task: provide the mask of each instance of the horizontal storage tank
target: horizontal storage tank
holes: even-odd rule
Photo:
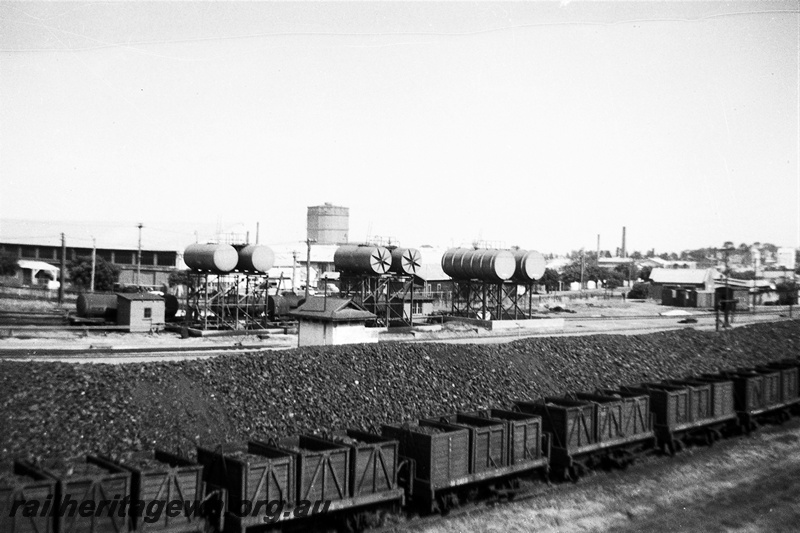
[[[239,255],[234,247],[226,244],[193,244],[188,246],[184,252],[183,260],[190,269],[197,271],[208,272],[216,274],[224,274],[230,272],[235,269],[239,260]]]
[[[410,248],[398,248],[391,249],[391,255],[392,261],[390,270],[394,273],[402,275],[414,275],[421,266],[421,254],[418,249]]]
[[[274,295],[268,296],[268,310],[269,318],[272,322],[278,317],[286,317],[292,311],[296,309],[305,302],[305,298],[301,296],[290,293],[285,293],[282,295]]]
[[[516,264],[516,268],[512,280],[522,283],[528,283],[538,280],[543,276],[545,269],[545,260],[543,255],[537,251],[532,251],[518,250],[513,253]]]
[[[77,315],[82,318],[102,318],[113,321],[116,320],[117,306],[117,294],[111,294],[85,293],[78,295],[76,303],[77,311]]]
[[[337,248],[334,257],[334,263],[337,271],[356,274],[379,275],[385,274],[391,266],[392,262],[392,258],[390,253],[385,247],[371,246],[345,245]]]
[[[502,282],[511,278],[515,274],[516,262],[512,253],[506,250],[482,249],[478,250],[468,249],[450,249],[442,256],[442,268],[444,272],[454,279],[466,280],[475,279],[487,282]]]
[[[275,255],[273,251],[270,247],[262,245],[248,245],[238,250],[238,262],[236,266],[236,271],[247,272],[256,272],[265,273],[271,269],[274,265],[275,259]]]

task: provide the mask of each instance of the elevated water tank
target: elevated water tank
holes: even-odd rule
[[[345,245],[337,248],[334,254],[334,264],[337,271],[356,274],[379,275],[385,274],[391,266],[392,262],[392,258],[390,253],[387,249],[383,247],[364,245]]]
[[[102,318],[112,321],[116,320],[117,306],[117,294],[88,293],[78,295],[76,303],[77,311],[77,316],[84,318]]]
[[[516,266],[516,262],[512,253],[506,250],[499,250],[483,249],[479,250],[465,249],[450,249],[442,256],[442,267],[445,273],[453,278],[462,280],[475,279],[488,282],[502,282],[509,279],[513,276]]]
[[[239,260],[239,256],[235,248],[226,244],[193,244],[188,246],[184,252],[183,260],[189,268],[193,270],[218,274],[225,274],[235,269]]]
[[[273,251],[270,247],[262,245],[246,245],[238,250],[238,262],[236,266],[236,271],[247,272],[254,272],[265,273],[273,267],[275,259],[275,255]]]
[[[391,272],[402,275],[414,275],[421,266],[421,254],[418,249],[410,248],[402,248],[398,247],[391,250]]]
[[[537,251],[532,251],[518,250],[513,253],[516,263],[516,268],[512,280],[522,283],[529,283],[538,280],[543,276],[545,269],[545,260],[543,255]]]

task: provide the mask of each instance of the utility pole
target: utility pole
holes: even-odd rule
[[[582,247],[581,252],[581,269],[580,288],[582,292],[584,289],[584,283],[585,261],[585,257],[584,250]]]
[[[306,240],[307,248],[307,255],[306,274],[305,297],[307,301],[309,296],[310,272],[311,247],[311,243],[317,242],[314,240],[308,239]]]
[[[140,280],[141,258],[141,232],[143,225],[142,223],[138,223],[137,228],[138,226],[139,232],[138,245],[137,262],[136,281],[137,289],[140,285]]]
[[[96,238],[92,237],[93,242],[92,259],[91,281],[90,282],[90,292],[94,292],[95,286],[95,281],[96,259]]]
[[[61,250],[60,273],[60,279],[58,297],[58,305],[62,306],[64,298],[64,289],[66,273],[66,247],[65,234],[61,232]]]
[[[293,259],[292,268],[292,291],[296,294],[297,285],[296,276],[297,256],[297,252],[293,250],[292,255]]]

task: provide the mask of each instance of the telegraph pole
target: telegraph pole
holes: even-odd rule
[[[92,237],[93,242],[92,259],[91,281],[90,282],[90,292],[94,292],[95,286],[95,281],[96,259],[96,238]]]
[[[307,248],[307,255],[306,274],[305,297],[307,301],[309,296],[310,272],[311,247],[311,243],[317,242],[314,240],[308,239],[306,240]]]
[[[581,249],[581,272],[580,287],[581,291],[583,291],[585,287],[584,288],[584,283],[585,261],[585,256],[584,251],[585,250]]]
[[[137,261],[136,281],[137,289],[140,285],[140,280],[141,258],[141,237],[143,224],[139,222],[137,226],[139,230],[138,246]]]
[[[292,255],[293,259],[292,268],[292,290],[296,295],[296,288],[297,290],[296,283],[297,285],[296,276],[297,256],[297,252],[293,250]]]
[[[66,273],[66,247],[65,234],[61,232],[61,250],[60,273],[60,279],[58,297],[58,305],[62,307],[64,296],[64,289]]]

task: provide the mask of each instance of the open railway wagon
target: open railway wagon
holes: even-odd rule
[[[143,509],[148,510],[158,509],[161,504],[161,511],[158,515],[138,514],[131,515],[131,528],[137,532],[160,533],[201,533],[212,527],[218,527],[218,519],[211,510],[211,506],[205,507],[205,485],[203,481],[203,466],[187,458],[163,451],[157,450],[153,452],[136,452],[117,457],[105,456],[88,456],[87,461],[106,468],[123,468],[131,473],[131,493],[133,501],[143,502]],[[176,506],[179,501],[182,505],[176,509],[170,506]]]
[[[710,444],[719,439],[724,431],[736,425],[737,417],[733,409],[732,394],[732,383],[727,380],[700,380],[688,378],[683,380],[669,380],[661,382],[649,382],[633,385],[625,385],[620,388],[621,394],[646,394],[650,397],[651,411],[654,417],[654,429],[659,444],[665,452],[672,454],[682,449],[690,442],[698,441]]]
[[[483,411],[445,415],[419,420],[419,425],[382,425],[382,435],[399,440],[400,454],[410,465],[401,481],[416,507],[423,512],[446,512],[464,500],[470,500],[487,495],[512,498],[519,486],[519,479],[539,473],[546,476],[549,463],[549,441],[542,431],[540,417],[510,412],[500,409],[488,409]]]
[[[115,465],[100,465],[89,462],[58,460],[50,460],[37,463],[26,461],[15,461],[14,470],[18,474],[32,477],[39,480],[50,479],[55,481],[55,493],[53,502],[61,502],[60,509],[52,514],[52,525],[54,533],[127,533],[132,531],[132,524],[126,514],[110,507],[110,502],[120,502],[132,499],[131,486],[131,473],[123,468]],[[32,530],[26,529],[19,529],[26,532]],[[52,502],[43,502],[49,506]]]
[[[550,433],[552,441],[550,464],[554,477],[576,481],[587,469],[600,465],[610,465],[625,467],[643,453],[653,448],[655,443],[650,410],[650,399],[646,394],[626,395],[613,392],[606,393],[574,393],[563,398],[546,397],[537,401],[515,401],[515,409],[523,413],[535,414],[542,418],[544,431]]]
[[[748,432],[756,429],[759,423],[767,421],[780,422],[787,420],[800,406],[800,390],[798,390],[798,373],[800,369],[800,362],[793,360],[785,360],[754,368],[743,368],[732,371],[724,371],[717,374],[704,374],[699,380],[712,380],[727,379],[733,382],[733,399],[734,407],[743,431]]]
[[[34,472],[26,469],[24,473],[18,469],[13,469],[4,465],[0,472],[0,531],[7,533],[54,533],[54,521],[47,511],[42,516],[41,509],[48,500],[54,501],[56,489],[56,479],[39,472]],[[15,509],[15,503],[20,501],[31,502],[37,502],[37,512],[32,513],[32,516],[24,516],[19,508]]]
[[[404,505],[404,490],[398,485],[398,443],[374,434],[356,430],[348,430],[325,437],[307,435],[249,442],[247,447],[223,452],[198,449],[198,460],[204,464],[206,475],[212,485],[224,487],[228,496],[223,530],[242,533],[250,527],[274,525],[282,530],[303,530],[315,522],[337,523],[352,530],[379,523],[383,509],[399,510]]]

